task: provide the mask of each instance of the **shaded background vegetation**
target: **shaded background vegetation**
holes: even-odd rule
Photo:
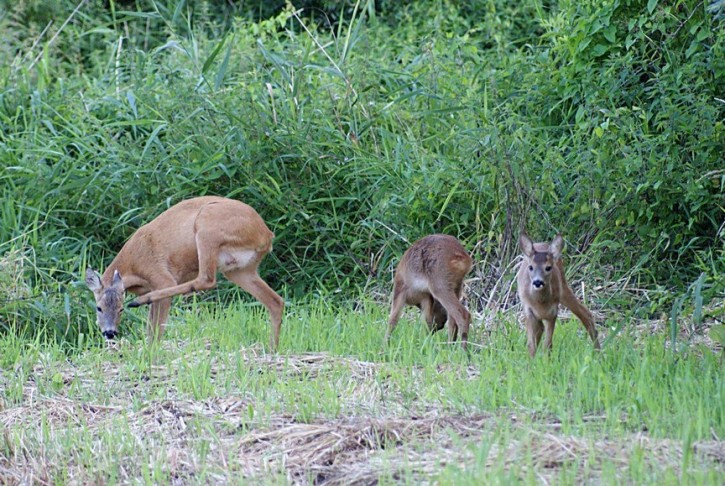
[[[541,240],[563,232],[577,275],[615,293],[606,303],[646,316],[669,312],[676,298],[691,295],[703,300],[722,299],[725,282],[724,192],[725,36],[720,3],[689,1],[417,1],[329,0],[294,2],[112,1],[0,1],[0,27],[6,40],[0,47],[0,265],[0,323],[71,340],[87,325],[90,296],[79,283],[85,265],[105,266],[135,229],[178,200],[207,193],[236,197],[256,207],[276,235],[275,251],[262,268],[266,279],[292,299],[321,294],[350,297],[389,285],[391,268],[408,245],[422,235],[439,231],[459,236],[480,263],[474,284],[481,299],[471,305],[508,305],[506,290],[521,228]]]

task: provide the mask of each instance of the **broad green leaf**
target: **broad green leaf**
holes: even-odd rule
[[[596,57],[602,56],[603,55],[608,52],[609,48],[607,45],[601,44],[596,44],[592,50],[592,54]]]

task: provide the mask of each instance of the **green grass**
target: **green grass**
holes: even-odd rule
[[[506,483],[538,484],[543,480],[572,485],[584,480],[606,483],[670,483],[719,484],[725,477],[722,463],[725,426],[722,357],[697,346],[675,356],[665,349],[662,334],[636,339],[624,332],[597,354],[575,320],[563,321],[557,330],[553,352],[530,359],[513,313],[502,314],[486,334],[476,325],[471,355],[446,342],[444,332],[430,336],[412,311],[399,325],[387,349],[383,341],[387,308],[370,301],[359,302],[355,311],[321,302],[288,306],[278,354],[268,354],[260,343],[268,342],[268,321],[260,306],[238,303],[226,310],[199,303],[175,311],[161,343],[149,347],[138,324],[127,319],[123,339],[109,347],[92,338],[75,351],[5,335],[0,341],[0,355],[16,364],[2,367],[0,468],[12,481],[44,476],[53,482],[120,482],[136,479],[146,483],[240,481],[254,477],[272,483],[356,476],[388,482],[434,479],[443,484]]]

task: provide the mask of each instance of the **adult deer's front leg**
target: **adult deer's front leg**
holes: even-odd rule
[[[172,298],[167,298],[151,303],[149,312],[147,332],[149,341],[157,340],[160,339],[163,333],[165,325],[168,319]]]
[[[163,333],[163,328],[167,321],[171,304],[171,297],[149,302],[151,304],[147,321],[147,336],[150,342],[160,338]],[[141,293],[135,300],[127,305],[130,307],[137,307],[139,299],[145,299],[151,292],[144,292],[147,288],[156,289],[162,289],[172,287],[176,285],[176,281],[170,273],[159,270],[153,277],[143,282]],[[133,282],[137,285],[142,285],[138,282]]]
[[[164,287],[154,286],[154,290],[137,298],[129,304],[129,307],[136,307],[148,304],[177,295],[187,294],[191,292],[207,290],[215,287],[218,261],[219,247],[219,243],[203,239],[197,236],[198,274],[196,278],[188,282],[168,287]]]

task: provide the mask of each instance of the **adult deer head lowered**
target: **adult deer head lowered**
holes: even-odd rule
[[[183,201],[173,206],[134,233],[102,275],[88,268],[86,274],[86,283],[93,292],[96,300],[98,321],[102,334],[110,340],[116,336],[123,307],[124,292],[129,292],[138,296],[129,307],[150,304],[149,321],[149,338],[160,337],[169,314],[172,296],[210,289],[215,286],[218,271],[248,292],[266,307],[270,315],[272,331],[271,346],[276,349],[279,339],[284,302],[258,275],[258,266],[265,255],[271,251],[274,234],[269,230],[260,216],[253,208],[239,201],[220,197],[206,196]]]

